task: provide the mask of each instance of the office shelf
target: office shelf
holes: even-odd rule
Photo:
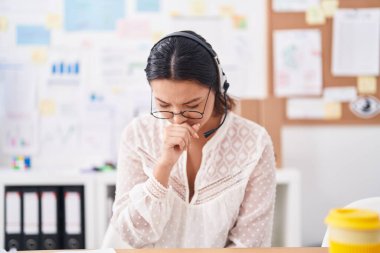
[[[0,169],[0,217],[4,217],[4,190],[6,186],[41,186],[84,185],[85,207],[85,234],[86,248],[97,248],[101,246],[102,239],[107,228],[109,221],[113,198],[116,176],[116,172],[88,173],[82,173],[54,171],[53,172],[43,171],[14,171],[4,172],[4,169]],[[277,246],[296,247],[301,245],[300,202],[300,176],[298,171],[294,169],[279,169],[277,172],[277,192],[275,212],[275,219],[273,231],[273,246]],[[0,218],[0,248],[4,248],[4,219]]]

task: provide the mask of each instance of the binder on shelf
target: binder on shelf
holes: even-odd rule
[[[9,186],[5,188],[5,245],[5,249],[9,251],[9,250],[13,249],[20,250],[22,246],[22,233],[23,227],[22,229],[23,224],[22,217],[22,191],[20,187],[15,187]]]
[[[107,224],[108,224],[112,216],[112,209],[115,198],[116,185],[108,185],[107,188]]]
[[[40,241],[39,237],[40,233],[39,229],[40,219],[40,211],[39,196],[39,192],[37,187],[23,187],[22,192],[23,190],[23,195],[22,200],[23,206],[22,210],[23,224],[22,249],[25,250],[38,250]]]
[[[48,250],[61,249],[60,237],[59,232],[59,217],[58,213],[61,208],[59,208],[59,188],[53,186],[49,187],[47,186],[45,187],[40,187],[41,217],[40,243],[40,248],[43,250]]]
[[[63,188],[64,222],[63,240],[65,249],[85,249],[85,241],[84,234],[85,236],[84,219],[84,197],[83,186],[65,186]]]

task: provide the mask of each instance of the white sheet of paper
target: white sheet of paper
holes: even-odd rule
[[[327,101],[346,102],[350,102],[356,99],[357,97],[357,91],[355,87],[326,87],[324,90],[323,98]]]
[[[274,32],[274,87],[275,95],[281,97],[299,95],[320,95],[322,88],[322,73],[321,50],[321,35],[319,30],[315,29],[308,30],[283,30]]]
[[[0,65],[0,91],[3,95],[3,105],[1,105],[6,115],[25,115],[30,113],[35,110],[36,102],[36,74],[32,67],[22,63],[18,62],[7,62]]]
[[[325,116],[324,104],[325,104],[324,100],[319,98],[309,98],[305,99],[288,99],[287,101],[287,105],[286,109],[287,113],[287,118],[290,119],[323,119]]]
[[[373,8],[371,9],[338,9],[334,16],[333,31],[332,71],[335,76],[372,76],[379,75],[380,69],[380,8]]]
[[[271,0],[273,5],[272,9],[276,12],[301,12],[305,11],[312,6],[318,5],[320,1],[321,0]]]

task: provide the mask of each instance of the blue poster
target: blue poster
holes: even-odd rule
[[[50,31],[46,28],[44,26],[28,25],[20,25],[16,27],[16,36],[17,44],[20,45],[49,45],[50,43]]]
[[[160,0],[136,0],[137,2],[137,11],[140,12],[158,12],[160,8]]]
[[[95,31],[100,31],[115,30],[117,20],[124,18],[125,14],[125,0],[65,0],[64,5],[64,26],[66,31],[82,31],[86,30]]]

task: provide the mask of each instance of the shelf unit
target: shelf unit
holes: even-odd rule
[[[91,249],[100,247],[106,230],[108,226],[112,202],[110,200],[116,181],[116,172],[90,173],[59,172],[37,171],[14,171],[4,172],[4,168],[0,170],[0,248],[4,248],[4,190],[6,186],[23,186],[84,185],[85,207],[85,233],[86,248]],[[277,172],[277,195],[275,213],[275,222],[273,232],[273,246],[294,247],[301,246],[300,199],[300,176],[298,171],[294,169],[279,169]]]

